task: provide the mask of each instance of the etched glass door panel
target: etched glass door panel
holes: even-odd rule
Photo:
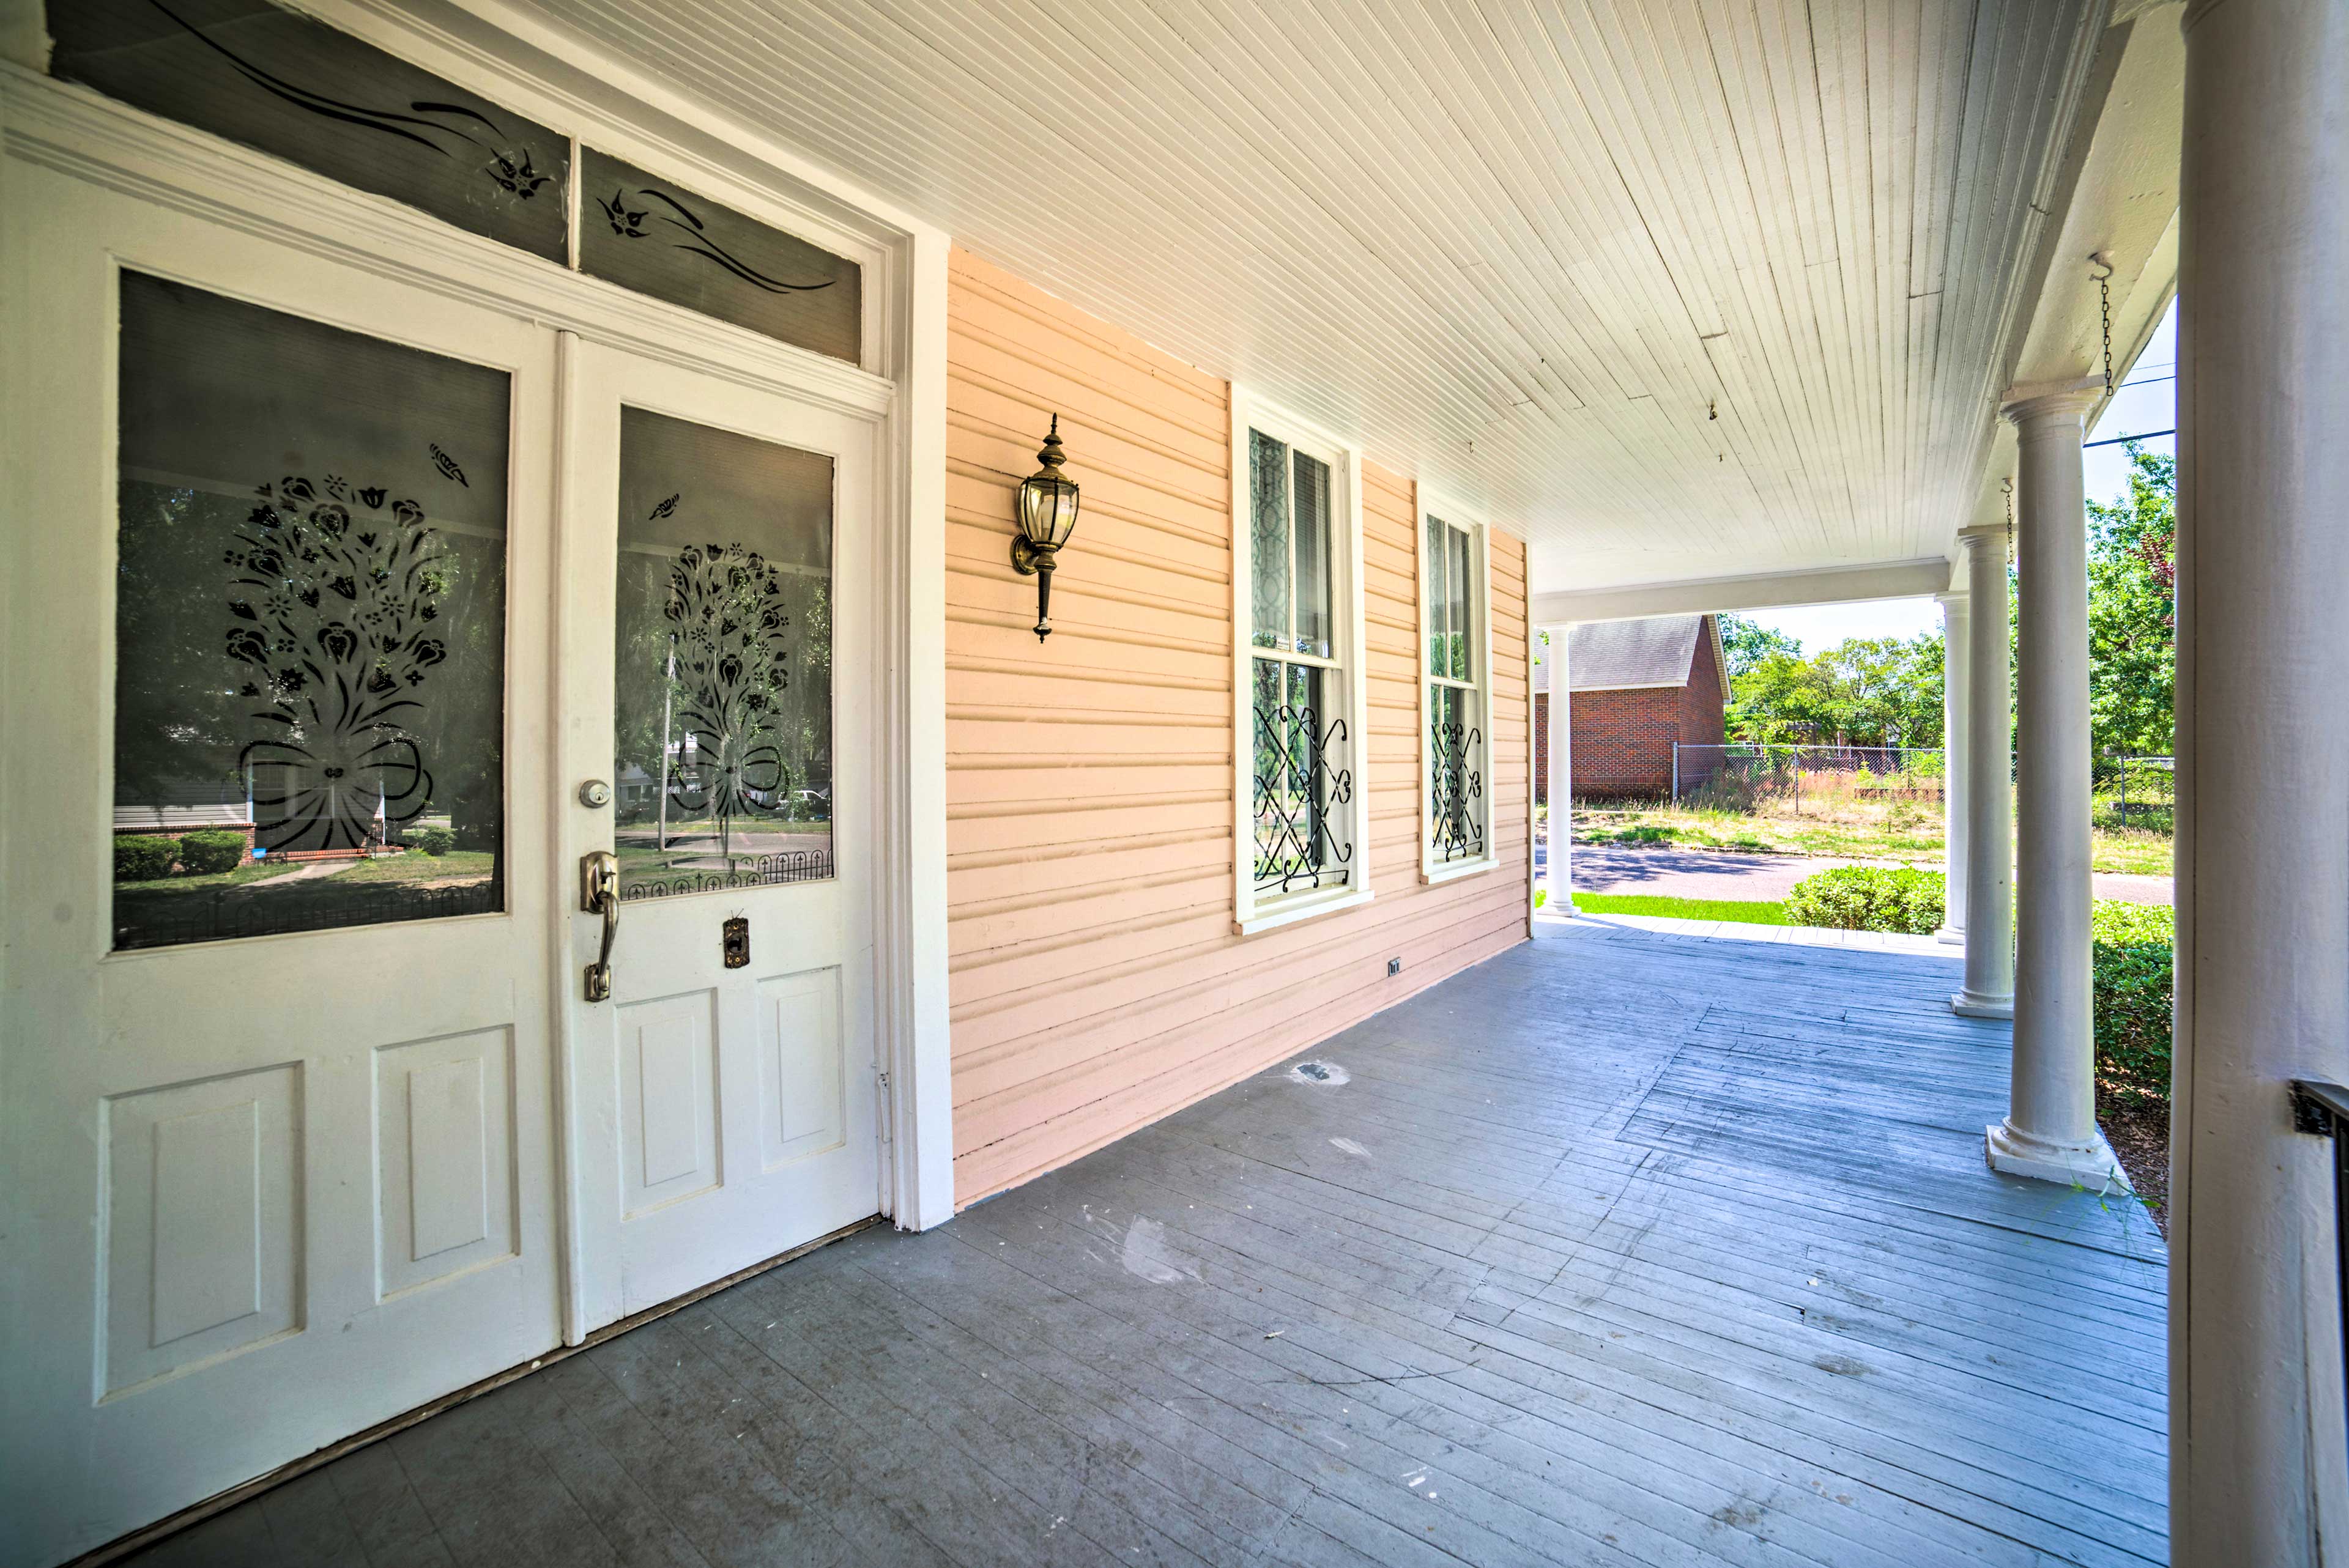
[[[623,898],[641,899],[725,888],[823,880],[833,876],[832,658],[833,466],[832,458],[631,407],[621,411],[616,621],[615,827]]]
[[[120,949],[502,910],[506,499],[511,388],[508,375],[131,272],[121,275],[113,931]]]

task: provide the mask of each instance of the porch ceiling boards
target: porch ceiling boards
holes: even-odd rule
[[[918,1237],[871,1230],[512,1385],[205,1524],[140,1561],[150,1568],[311,1563],[1112,1564],[1827,1564],[1885,1568],[2166,1563],[2164,1249],[2141,1207],[1987,1171],[1981,1130],[2004,1106],[2006,1030],[1949,1015],[1950,959],[1543,923],[1543,934],[1325,1043],[1320,1081],[1265,1073]]]
[[[1194,363],[1367,442],[1371,459],[1489,508],[1541,549],[1543,590],[1940,556],[1972,501],[2049,193],[2106,8],[2091,0],[513,0],[516,5],[947,229],[970,250]]]

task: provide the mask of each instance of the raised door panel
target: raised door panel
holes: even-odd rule
[[[719,1185],[716,995],[706,990],[626,1006],[620,1010],[618,1073],[622,1133],[622,1214],[630,1221]]]
[[[105,1106],[108,1185],[100,1224],[107,1239],[104,1285],[108,1322],[97,1380],[105,1398],[119,1397],[270,1342],[302,1327],[302,1069],[295,1063],[118,1096]]]
[[[763,1167],[769,1171],[840,1146],[845,1137],[839,969],[832,967],[766,979],[759,985],[757,1008]]]
[[[385,1300],[511,1256],[516,1252],[514,1171],[512,1162],[511,1030],[498,1028],[379,1047],[375,1054],[379,1294]]]

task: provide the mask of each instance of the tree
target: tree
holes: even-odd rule
[[[1805,658],[1798,646],[1771,648],[1733,676],[1727,727],[1732,738],[1779,744],[1847,744],[1872,747],[1933,747],[1940,744],[1943,693],[1942,638],[1937,632],[1909,638],[1849,639],[1836,648]]]
[[[2126,449],[2131,463],[2127,493],[2110,502],[2088,501],[2091,744],[2099,754],[2166,755],[2173,749],[2175,686],[2176,459],[2130,442]]]
[[[1833,671],[1843,699],[1843,730],[1853,744],[1930,748],[1940,745],[1943,716],[1943,638],[1938,631],[1909,638],[1850,639],[1821,657]]]
[[[1717,617],[1717,624],[1727,663],[1727,676],[1733,684],[1766,658],[1777,654],[1800,659],[1803,652],[1798,640],[1743,616],[1724,613]]]

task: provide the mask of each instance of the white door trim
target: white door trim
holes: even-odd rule
[[[903,1228],[926,1229],[953,1215],[953,1150],[947,985],[945,793],[944,508],[947,234],[820,173],[749,131],[650,86],[634,97],[635,69],[534,35],[525,39],[469,17],[463,40],[364,0],[321,0],[315,11],[381,46],[645,167],[678,176],[743,211],[854,256],[868,268],[865,366],[851,366],[630,293],[230,142],[0,60],[6,156],[257,233],[445,295],[523,315],[587,339],[766,387],[778,383],[881,426],[889,459],[879,489],[889,522],[879,555],[887,679],[877,696],[882,779],[874,924],[880,1052],[890,1077],[881,1210]]]

